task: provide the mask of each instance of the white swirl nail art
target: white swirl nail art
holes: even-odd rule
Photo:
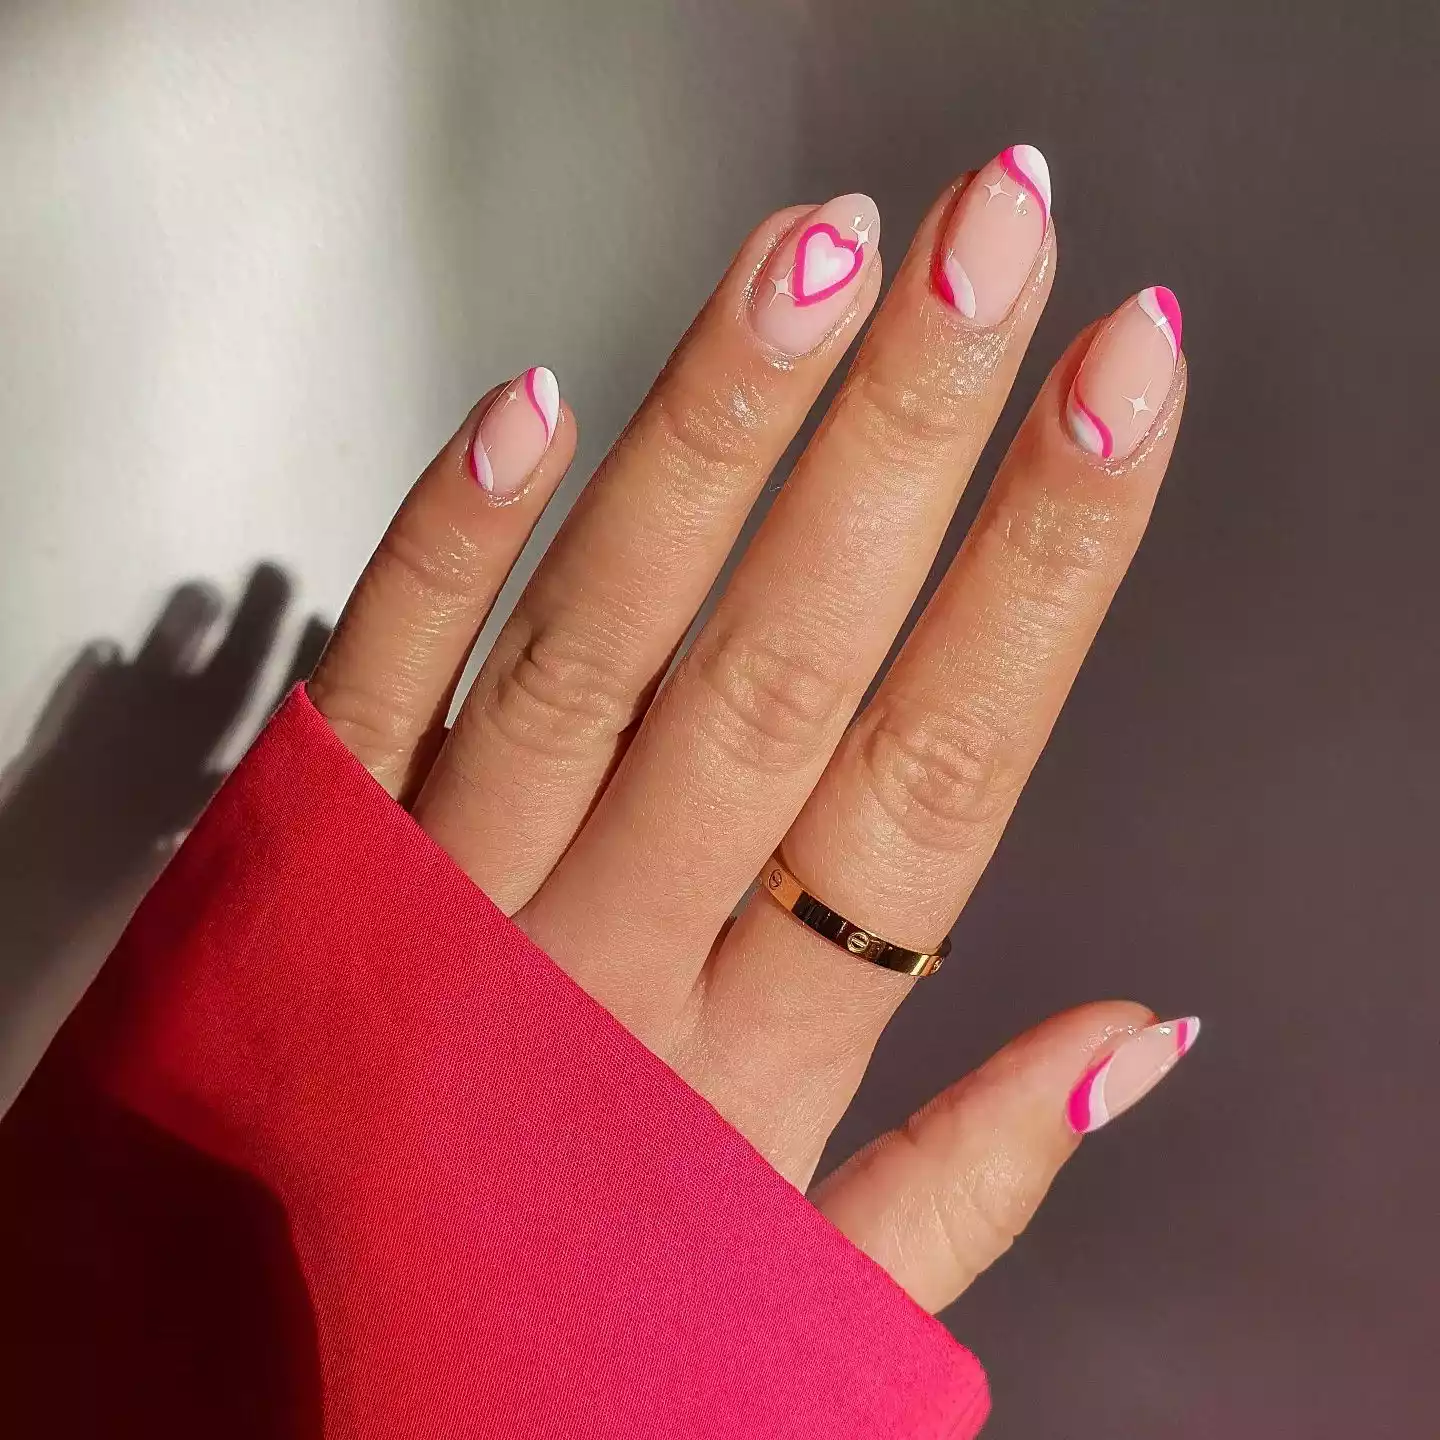
[[[498,499],[512,499],[521,494],[555,435],[560,415],[560,394],[555,374],[544,367],[533,367],[511,382],[487,409],[477,426],[470,453],[473,476],[483,489]]]
[[[1137,304],[1165,338],[1171,350],[1172,360],[1178,359],[1181,333],[1181,314],[1179,305],[1173,293],[1165,287],[1148,287],[1137,295]]]
[[[1042,206],[1042,218],[1047,224],[1052,202],[1051,180],[1048,163],[1040,150],[1032,145],[1021,144],[1007,148],[1001,155],[1002,165],[1017,183],[1032,193]]]
[[[968,319],[974,319],[977,309],[976,295],[972,281],[952,251],[943,257],[940,277],[942,297]]]
[[[1143,1097],[1192,1048],[1200,1032],[1200,1020],[1192,1016],[1152,1025],[1127,1039],[1083,1076],[1067,1101],[1067,1119],[1073,1131],[1080,1135],[1095,1131]]]
[[[545,367],[534,367],[526,373],[525,386],[528,397],[545,426],[547,445],[553,438],[558,423],[560,400],[558,382],[552,371]]]
[[[1072,434],[1080,446],[1089,453],[1103,459],[1111,459],[1114,447],[1112,433],[1104,423],[1079,397],[1078,384],[1071,389],[1067,405],[1067,416]]]

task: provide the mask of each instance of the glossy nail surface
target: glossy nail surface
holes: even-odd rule
[[[560,397],[556,376],[546,367],[534,367],[517,378],[495,399],[480,420],[471,450],[472,473],[480,486],[498,499],[509,499],[521,493],[554,436],[560,413]]]
[[[756,284],[752,310],[754,328],[762,339],[788,355],[800,356],[816,348],[853,308],[862,280],[872,260],[879,233],[879,217],[874,202],[860,193],[835,198],[800,221],[770,258]]]
[[[958,199],[937,259],[935,282],[940,295],[962,315],[984,328],[996,325],[1009,313],[1032,271],[1048,230],[1052,199],[1050,172],[1044,155],[1034,146],[1020,145],[1007,148],[976,175]]]
[[[1091,1133],[1130,1107],[1151,1090],[1193,1046],[1200,1032],[1200,1020],[1193,1016],[1155,1024],[1124,1040],[1086,1073],[1069,1097],[1066,1116],[1072,1129],[1079,1134]]]
[[[1120,460],[1130,455],[1149,431],[1168,390],[1181,351],[1181,310],[1174,293],[1163,287],[1149,287],[1127,301],[1100,329],[1083,361],[1069,394],[1066,416],[1070,432],[1081,448],[1103,460]]]

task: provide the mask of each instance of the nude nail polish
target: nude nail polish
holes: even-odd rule
[[[1109,319],[1094,338],[1072,386],[1066,408],[1068,428],[1079,447],[1102,460],[1121,460],[1130,455],[1149,431],[1169,389],[1180,352],[1182,320],[1180,307],[1174,293],[1163,287],[1149,287],[1127,301]]]
[[[478,424],[470,455],[472,472],[479,485],[498,500],[514,498],[521,493],[554,437],[560,414],[560,398],[556,376],[547,368],[535,366],[518,377],[491,403]]]
[[[877,207],[869,197],[857,193],[833,199],[800,221],[773,254],[756,283],[752,312],[754,329],[762,339],[787,355],[800,356],[816,348],[851,311],[878,242],[880,224]]]
[[[1067,1121],[1077,1134],[1091,1133],[1127,1109],[1151,1090],[1193,1046],[1201,1029],[1199,1018],[1191,1016],[1152,1025],[1123,1041],[1088,1071],[1070,1095],[1067,1106]]]
[[[1042,153],[1034,146],[1018,145],[1005,149],[973,178],[958,200],[937,257],[934,279],[940,295],[967,319],[987,329],[999,323],[1009,313],[1029,278],[1049,227],[1052,197],[1049,167]]]

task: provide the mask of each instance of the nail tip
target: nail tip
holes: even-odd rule
[[[525,373],[524,383],[527,394],[546,431],[546,446],[552,441],[558,425],[560,410],[560,395],[558,381],[553,371],[544,366],[533,366]]]
[[[1183,321],[1183,312],[1175,292],[1164,285],[1149,286],[1138,293],[1136,299],[1139,306],[1158,328],[1167,332],[1177,359],[1181,348]]]
[[[1033,189],[1044,208],[1044,219],[1047,224],[1053,209],[1053,189],[1049,163],[1039,147],[1027,144],[1014,144],[1001,153],[1001,164],[1020,177]]]
[[[1202,1023],[1199,1016],[1185,1016],[1173,1022],[1177,1029],[1177,1052],[1182,1057],[1193,1048],[1201,1033]]]
[[[1052,177],[1048,159],[1039,147],[1025,142],[1011,146],[1011,150],[1023,163],[1032,168],[1036,182],[1042,185],[1048,202],[1051,195]]]

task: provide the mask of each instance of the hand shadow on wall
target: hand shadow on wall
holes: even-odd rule
[[[282,1205],[261,1184],[110,1102],[43,1075],[0,1126],[0,1272],[8,1277],[0,1303],[0,1390],[8,1397],[6,1435],[109,1435],[162,1440],[195,1435],[315,1440],[323,1429],[315,1320]],[[222,780],[222,752],[250,707],[276,646],[293,587],[281,569],[267,562],[254,569],[225,632],[213,643],[224,604],[214,588],[193,582],[177,587],[131,661],[103,641],[87,646],[51,697],[0,789],[0,1075],[2,1112],[115,941],[135,904]],[[307,622],[274,702],[314,668],[330,629],[314,617]]]
[[[224,605],[214,587],[192,582],[175,588],[131,661],[108,640],[88,644],[50,697],[25,746],[0,779],[0,1110],[9,1102],[112,946],[131,912],[221,781],[219,754],[252,701],[276,642],[294,588],[283,570],[264,562],[251,573],[225,634],[210,648]],[[314,668],[330,628],[314,616],[306,623],[275,701]]]

